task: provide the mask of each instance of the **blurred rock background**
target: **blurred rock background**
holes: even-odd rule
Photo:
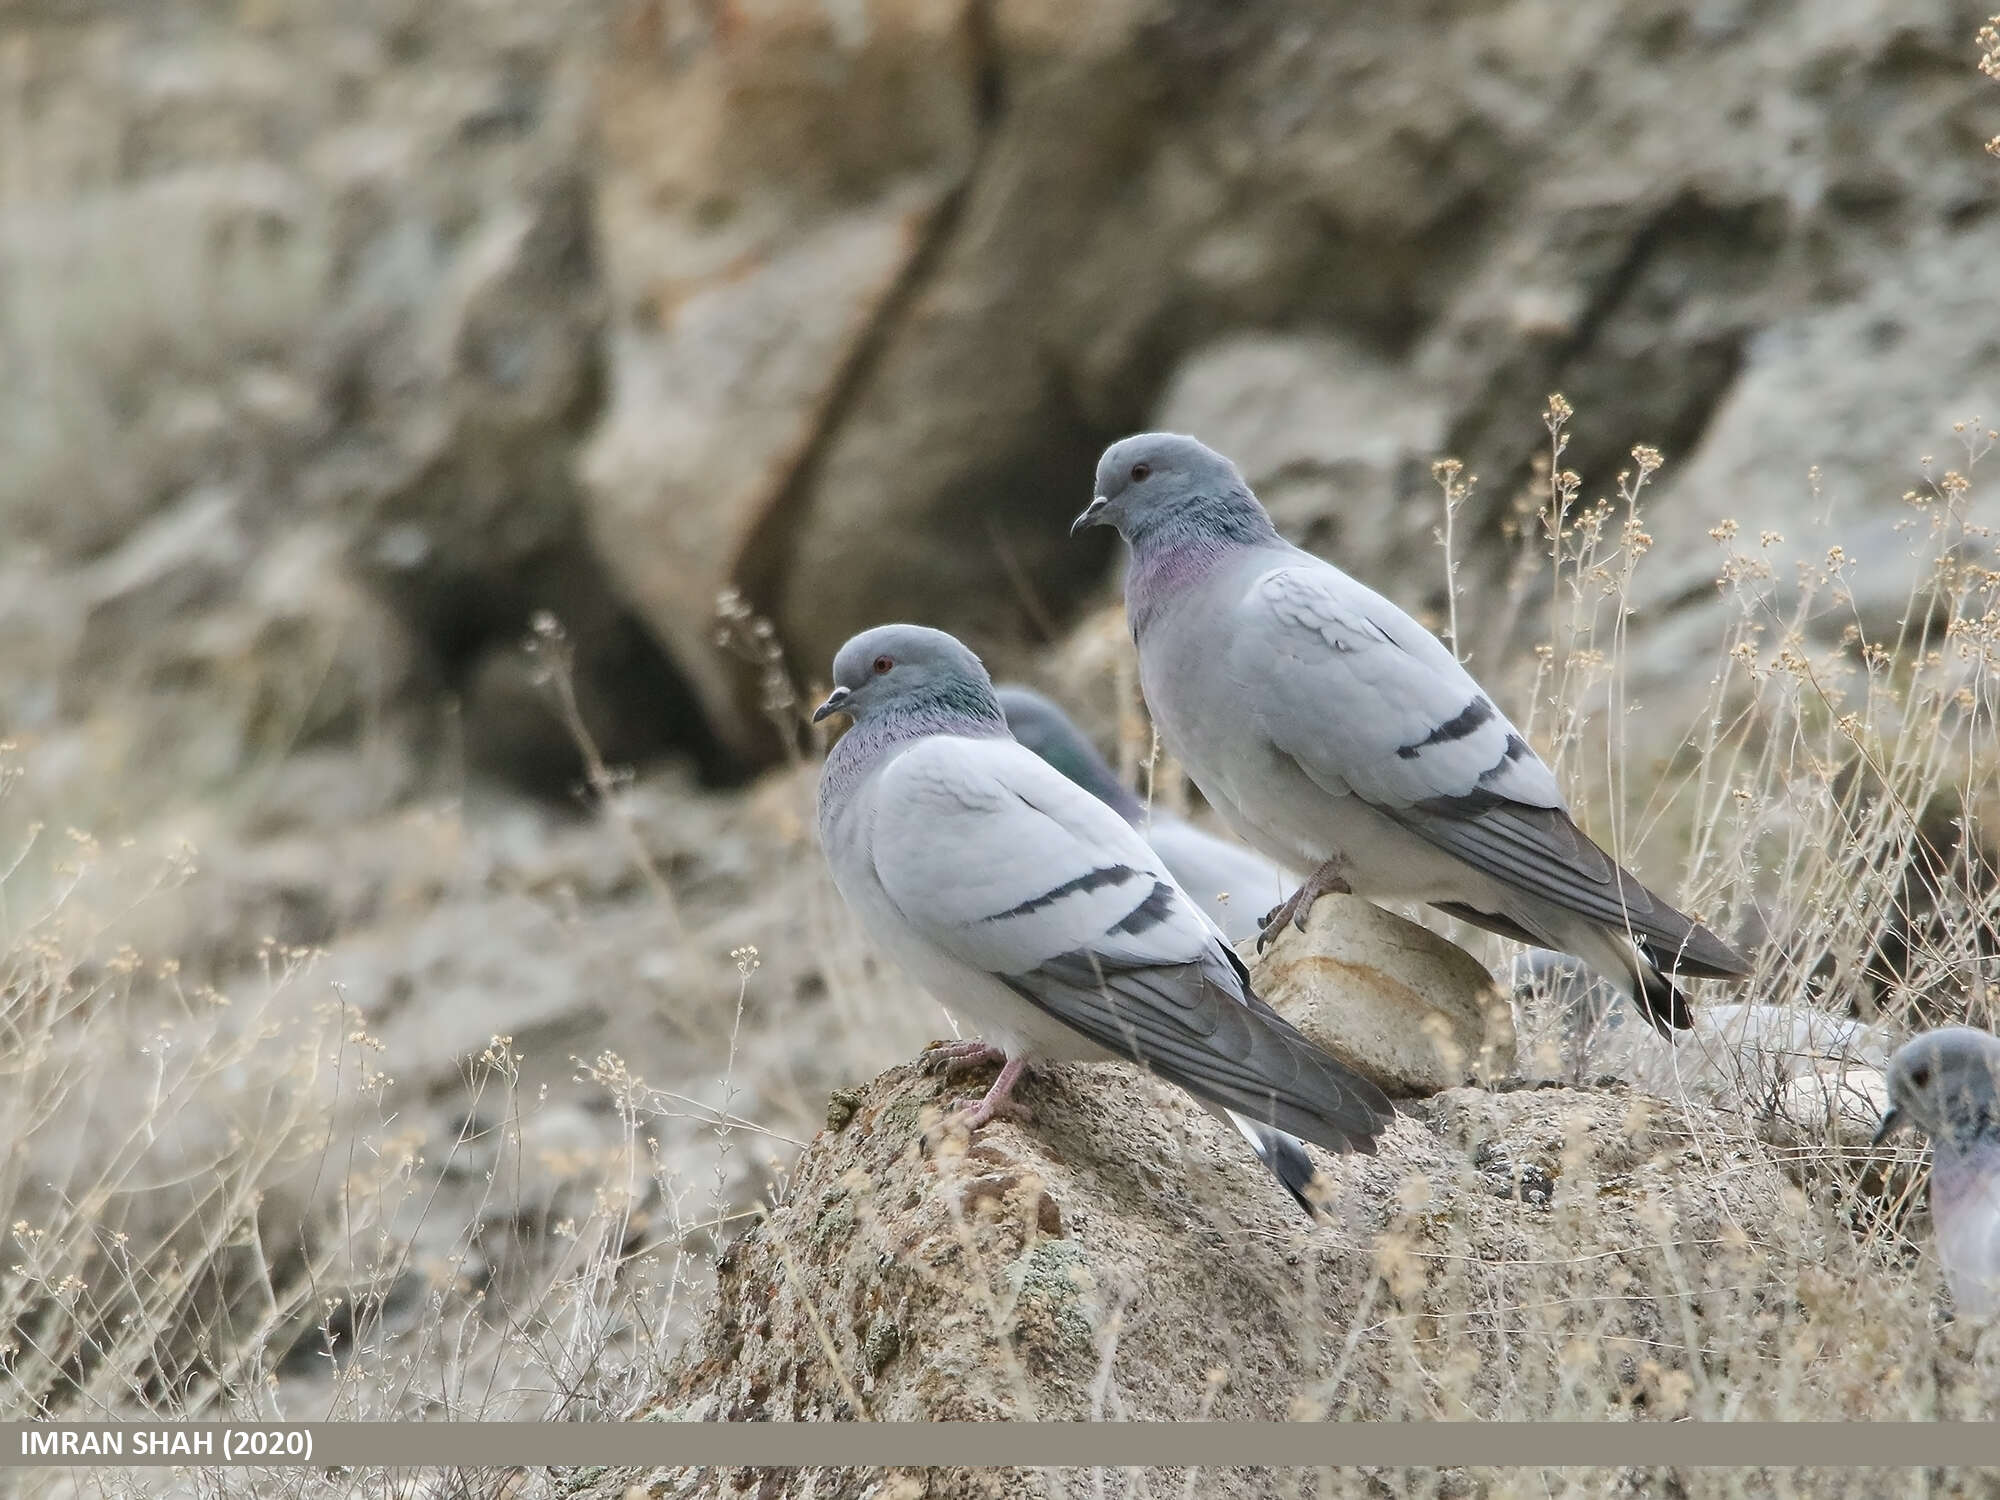
[[[808,778],[787,771],[756,670],[714,640],[717,593],[731,586],[763,617],[803,691],[851,630],[897,616],[959,631],[1004,673],[1076,683],[1116,654],[1110,550],[1066,535],[1102,443],[1146,425],[1192,430],[1236,457],[1288,532],[1435,621],[1446,609],[1433,459],[1453,454],[1479,479],[1455,524],[1474,669],[1528,660],[1545,618],[1516,576],[1550,391],[1578,406],[1566,464],[1606,494],[1638,442],[1661,447],[1628,666],[1638,767],[1678,750],[1723,634],[1712,527],[1768,528],[1779,583],[1832,539],[1893,565],[1904,492],[1961,459],[1951,423],[2000,411],[2000,174],[1979,149],[2000,113],[1972,67],[1979,7],[1945,0],[1519,0],[1372,8],[1253,0],[489,0],[25,0],[0,17],[0,724],[17,762],[15,907],[61,887],[56,830],[73,825],[135,862],[190,843],[196,867],[80,941],[79,955],[116,941],[224,990],[252,985],[271,946],[330,950],[313,971],[383,1044],[401,1118],[462,1131],[465,1060],[507,1035],[566,1152],[622,1140],[616,1110],[574,1074],[607,1048],[650,1083],[700,1093],[796,1139],[815,1129],[826,1091],[906,1056],[942,1019],[856,992],[870,967],[816,869]],[[551,654],[570,663],[577,717],[620,781],[608,816],[547,674]],[[1870,633],[1895,633],[1916,573],[1877,565],[1854,603]],[[769,1160],[738,1151],[719,1202],[759,1190]],[[561,623],[556,648],[526,650],[539,614]],[[138,1030],[107,1074],[148,1069]]]

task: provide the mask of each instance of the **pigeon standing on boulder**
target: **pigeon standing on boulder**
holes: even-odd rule
[[[1932,1140],[1931,1209],[1939,1256],[1957,1309],[1968,1317],[1984,1319],[2000,1313],[2000,1038],[1970,1026],[1953,1026],[1922,1033],[1903,1045],[1891,1058],[1888,1070],[1889,1106],[1875,1138],[1878,1145],[1904,1124],[1920,1128]]]
[[[1114,443],[1099,460],[1093,500],[1073,526],[1113,525],[1132,553],[1124,591],[1147,704],[1166,744],[1231,828],[1270,857],[1314,872],[1271,918],[1264,941],[1288,918],[1302,925],[1314,899],[1328,891],[1425,902],[1506,937],[1576,955],[1623,990],[1662,1034],[1691,1024],[1689,1004],[1668,976],[1743,978],[1749,965],[1733,948],[1625,872],[1572,821],[1552,773],[1444,645],[1402,610],[1324,561],[1284,542],[1232,463],[1188,436],[1149,433]]]
[[[1122,818],[1014,741],[979,658],[948,634],[912,625],[885,625],[852,638],[834,658],[834,688],[813,719],[844,712],[854,723],[828,755],[819,784],[819,829],[836,885],[871,936],[944,1005],[978,1023],[983,1040],[945,1049],[954,1060],[1005,1059],[991,1090],[959,1117],[973,1129],[1004,1112],[1023,1113],[1010,1094],[1029,1062],[1123,1059],[1140,1063],[1227,1117],[1308,1212],[1312,1164],[1295,1135],[1335,1151],[1370,1151],[1392,1112],[1378,1088],[1314,1046],[1253,993],[1245,966],[1138,834]]]
[[[1150,810],[1121,782],[1093,744],[1055,703],[1028,688],[1004,684],[995,690],[1014,738],[1115,811],[1148,840],[1176,880],[1234,944],[1258,933],[1261,915],[1298,885],[1297,876],[1239,844],[1213,835],[1157,808]]]

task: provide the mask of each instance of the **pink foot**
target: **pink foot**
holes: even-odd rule
[[[1022,1122],[1028,1122],[1032,1117],[1028,1107],[1012,1098],[1012,1091],[1025,1072],[1026,1064],[1019,1058],[1007,1062],[985,1095],[977,1101],[964,1102],[950,1117],[946,1124],[962,1127],[969,1133],[998,1118],[1007,1118]]]

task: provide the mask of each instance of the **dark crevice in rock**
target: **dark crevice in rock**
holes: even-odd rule
[[[1658,446],[1671,461],[1683,460],[1697,447],[1742,369],[1744,342],[1755,325],[1751,303],[1769,288],[1787,243],[1784,205],[1768,199],[1718,204],[1685,192],[1669,201],[1641,227],[1602,276],[1568,336],[1506,361],[1490,384],[1495,397],[1475,408],[1469,429],[1451,434],[1450,452],[1476,454],[1482,486],[1507,495],[1528,485],[1534,456],[1546,447],[1535,418],[1542,396],[1561,389],[1578,409],[1564,463],[1583,476],[1586,497],[1611,494],[1635,444]]]
[[[341,377],[330,382],[349,421],[377,430],[380,453],[428,444],[409,471],[359,500],[364,519],[352,553],[355,567],[404,622],[460,705],[465,762],[535,795],[568,802],[584,776],[584,757],[525,648],[538,613],[553,615],[567,638],[579,716],[606,762],[617,768],[686,753],[708,783],[737,779],[750,769],[728,754],[709,725],[687,677],[641,620],[622,603],[586,529],[575,451],[604,409],[607,387],[602,260],[596,240],[594,187],[584,170],[565,167],[536,185],[530,217],[513,243],[494,240],[496,269],[468,295],[450,334],[448,359],[424,394],[450,425],[435,438],[410,421],[409,366],[377,352],[404,333],[366,323],[348,331],[328,361]]]
[[[559,622],[572,654],[572,674],[579,715],[602,757],[613,767],[637,766],[678,754],[689,756],[705,784],[731,784],[748,771],[716,738],[685,675],[640,620],[620,603],[580,528],[519,561],[506,575],[454,571],[429,574],[417,587],[407,580],[384,591],[433,656],[444,684],[459,697],[465,758],[470,766],[538,796],[566,802],[576,798],[586,770],[580,748],[557,712],[556,700],[527,644],[537,615],[545,612]]]
[[[993,30],[990,0],[969,0],[964,19],[979,132],[964,177],[946,192],[931,211],[893,284],[878,304],[869,326],[856,338],[819,411],[815,425],[743,543],[732,575],[748,602],[768,619],[780,613],[780,596],[796,565],[796,537],[801,517],[809,506],[826,459],[863,397],[910,312],[948,252],[980,177],[1005,112],[1006,82]],[[745,711],[749,722],[764,722],[756,713]]]

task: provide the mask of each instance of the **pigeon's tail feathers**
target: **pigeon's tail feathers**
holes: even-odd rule
[[[1573,941],[1565,947],[1622,990],[1639,1014],[1669,1043],[1675,1032],[1692,1028],[1694,1019],[1691,1003],[1674,982],[1670,970],[1656,962],[1648,946],[1610,928],[1600,928],[1581,942]]]
[[[1671,1042],[1673,1031],[1690,1029],[1694,1023],[1692,1009],[1686,997],[1665,973],[1642,952],[1634,971],[1634,1001],[1641,1014],[1663,1037]]]
[[[1644,958],[1661,973],[1686,978],[1743,979],[1751,973],[1751,963],[1741,953],[1702,924],[1689,919],[1686,933],[1676,942],[1666,942],[1649,935],[1638,935],[1636,942]]]
[[[1025,974],[999,977],[1017,994],[1105,1049],[1143,1066],[1216,1110],[1232,1111],[1335,1152],[1363,1149],[1387,1128],[1395,1113],[1378,1086],[1300,1033],[1249,988],[1241,961],[1216,934],[1210,951],[1198,963],[1119,963],[1096,950],[1059,955]]]
[[[1678,944],[1671,944],[1647,935],[1633,935],[1631,941],[1637,957],[1626,956],[1610,972],[1631,971],[1634,997],[1643,1010],[1654,996],[1663,1006],[1662,1014],[1692,1013],[1667,978],[1740,980],[1751,971],[1747,959],[1705,927],[1691,921]],[[1483,911],[1463,902],[1439,901],[1432,904],[1449,915],[1529,946],[1569,950],[1597,966],[1606,958],[1596,950],[1604,945],[1593,942],[1565,948],[1565,939],[1551,934],[1566,930],[1573,945],[1579,924],[1571,914],[1561,913],[1540,932],[1509,914]],[[1623,951],[1625,934],[1607,926],[1602,931],[1610,946]],[[1674,1019],[1670,1024],[1677,1029],[1689,1023]]]
[[[1648,888],[1585,834],[1562,808],[1522,804],[1494,791],[1479,789],[1461,796],[1431,797],[1400,808],[1379,808],[1405,828],[1496,882],[1507,894],[1507,911],[1467,918],[1514,936],[1496,921],[1507,920],[1531,930],[1579,930],[1580,923],[1590,923],[1646,945],[1655,968],[1678,977],[1740,979],[1750,975],[1751,963],[1725,940]],[[1590,961],[1588,950],[1544,941]]]
[[[1673,983],[1673,977],[1726,977],[1715,970],[1686,962],[1670,965],[1656,942],[1542,903],[1517,909],[1513,916],[1493,916],[1459,904],[1438,903],[1445,910],[1489,929],[1575,956],[1624,994],[1643,1018],[1670,1042],[1674,1033],[1693,1027],[1693,1007],[1685,994]],[[1696,927],[1726,951],[1726,945]]]
[[[1261,1124],[1234,1111],[1227,1111],[1226,1116],[1248,1143],[1255,1154],[1310,1218],[1316,1218],[1325,1205],[1327,1194],[1327,1180],[1319,1173],[1302,1141],[1270,1126]],[[1355,1148],[1372,1154],[1374,1141],[1370,1140]]]

